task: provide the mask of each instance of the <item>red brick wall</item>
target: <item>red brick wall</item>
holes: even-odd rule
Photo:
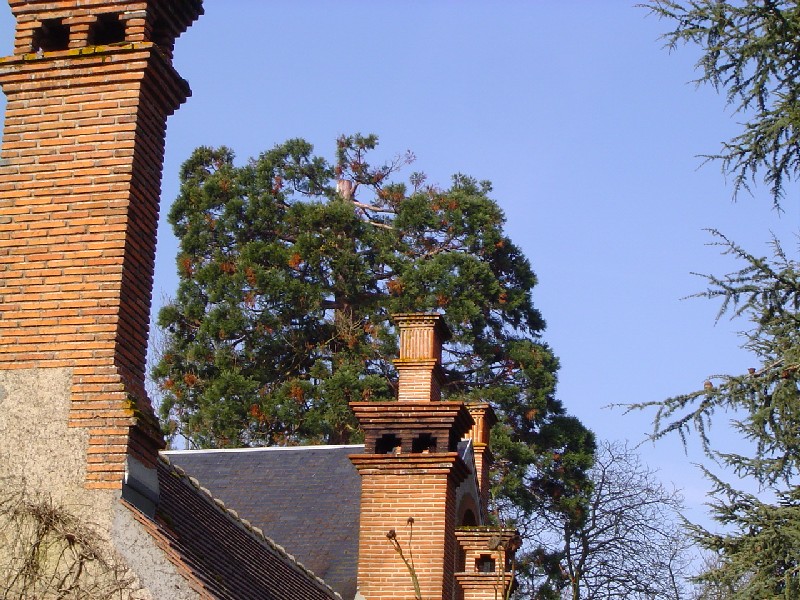
[[[390,529],[395,529],[406,557],[412,551],[423,599],[428,600],[451,600],[454,589],[454,576],[456,557],[456,546],[454,534],[456,515],[456,488],[466,475],[464,465],[455,453],[407,456],[355,455],[351,458],[362,477],[358,583],[360,592],[368,600],[393,600],[414,599],[414,590],[411,577],[401,559],[395,552],[386,535]],[[413,541],[409,541],[409,528],[406,520],[413,516]]]

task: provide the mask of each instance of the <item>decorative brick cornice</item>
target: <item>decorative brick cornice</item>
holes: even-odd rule
[[[388,452],[389,449],[379,450],[379,441],[383,435],[396,435],[401,441],[401,453],[414,453],[413,441],[425,434],[435,441],[435,446],[426,449],[435,452],[444,452],[455,451],[457,444],[472,425],[472,418],[462,402],[448,402],[426,403],[396,401],[398,402],[353,402],[350,406],[365,433],[365,445],[367,452]]]
[[[9,4],[17,22],[15,41],[15,55],[35,51],[35,33],[45,21],[55,21],[69,29],[68,47],[73,48],[91,47],[90,32],[100,16],[114,16],[124,25],[126,42],[156,42],[166,55],[171,56],[175,39],[182,33],[203,13],[202,0],[71,0],[9,0]]]
[[[402,475],[418,476],[423,475],[433,476],[442,475],[447,475],[453,478],[453,482],[456,486],[469,475],[470,470],[457,453],[439,453],[435,454],[390,455],[384,454],[352,454],[349,458],[361,476]]]
[[[117,83],[122,84],[146,80],[156,86],[159,92],[156,98],[162,101],[164,110],[169,115],[191,95],[189,84],[175,71],[170,59],[152,42],[140,42],[129,44],[109,46],[96,46],[37,54],[31,53],[0,58],[0,86],[8,97],[20,92],[33,91],[40,93],[62,87],[68,82],[71,89],[82,87],[91,87],[106,83]]]

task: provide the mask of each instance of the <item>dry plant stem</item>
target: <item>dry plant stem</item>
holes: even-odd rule
[[[387,533],[387,537],[406,567],[411,577],[415,592],[415,600],[422,600],[422,596],[416,571],[413,559],[413,553],[411,549],[411,545],[413,541],[413,525],[414,521],[413,517],[409,517],[407,521],[409,528],[409,558],[406,557],[396,535],[396,531],[392,529]]]
[[[49,496],[29,494],[23,491],[0,493],[0,532],[5,543],[0,553],[0,600],[41,599],[112,600],[128,598],[134,589],[132,577],[118,558],[104,548],[96,531],[69,511],[55,504]]]

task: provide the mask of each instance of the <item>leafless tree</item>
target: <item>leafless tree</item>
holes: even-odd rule
[[[594,486],[583,522],[576,526],[566,518],[556,518],[541,524],[536,536],[540,548],[528,554],[532,563],[549,561],[549,565],[541,565],[548,579],[535,596],[576,600],[679,600],[692,597],[692,588],[687,579],[690,573],[691,560],[688,537],[684,531],[680,513],[683,507],[680,492],[661,483],[655,472],[642,463],[638,455],[624,443],[601,442],[598,446],[595,465],[591,473]]]
[[[724,559],[720,555],[710,552],[704,552],[700,559],[699,576],[694,589],[694,593],[691,597],[692,600],[731,600],[738,588],[745,586],[740,582],[732,583],[714,576],[723,565]]]

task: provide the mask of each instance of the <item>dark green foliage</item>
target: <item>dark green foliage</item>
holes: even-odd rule
[[[413,159],[409,155],[375,167],[366,161],[377,141],[374,136],[340,137],[334,165],[313,154],[310,144],[293,139],[238,167],[228,149],[199,148],[183,166],[181,192],[168,216],[181,243],[178,264],[180,283],[176,299],[160,312],[159,324],[165,331],[165,346],[153,373],[162,390],[161,417],[169,432],[182,435],[195,447],[352,442],[360,435],[347,403],[358,400],[390,400],[395,396],[397,341],[389,316],[398,312],[442,311],[454,334],[445,350],[446,398],[490,401],[504,420],[497,436],[497,449],[507,465],[501,483],[525,511],[547,502],[579,505],[584,495],[585,471],[592,465],[593,436],[566,412],[555,396],[557,360],[540,336],[545,324],[530,297],[536,279],[527,259],[503,232],[504,214],[489,196],[491,185],[459,174],[445,190],[426,183],[424,174],[412,173],[408,185],[390,180],[393,173]]]
[[[800,111],[798,107],[800,92],[800,6],[796,0],[746,0],[739,2],[727,2],[716,0],[697,0],[690,2],[676,2],[669,0],[654,0],[644,5],[655,13],[672,21],[675,28],[664,36],[671,48],[682,42],[696,44],[704,52],[696,65],[701,72],[698,83],[710,83],[717,89],[724,89],[729,104],[743,121],[743,130],[729,141],[723,142],[721,153],[707,157],[720,160],[725,173],[733,176],[735,193],[743,189],[748,190],[757,173],[763,171],[764,180],[770,187],[775,207],[779,206],[787,182],[795,178],[800,167]]]
[[[777,491],[778,503],[765,502],[755,495],[738,490],[706,471],[714,486],[713,495],[716,499],[711,505],[715,520],[729,527],[726,533],[713,533],[694,525],[690,531],[705,549],[710,551],[719,559],[697,579],[705,589],[723,590],[726,598],[754,600],[767,598],[793,600],[800,597],[800,507],[796,489]]]
[[[800,581],[800,497],[797,486],[800,469],[800,328],[800,280],[797,262],[788,257],[777,241],[773,241],[774,255],[771,259],[753,256],[717,232],[712,232],[727,253],[739,258],[745,264],[741,270],[723,277],[707,276],[710,288],[701,296],[722,299],[721,313],[748,319],[752,328],[744,333],[744,348],[750,351],[757,363],[744,374],[715,376],[698,391],[642,406],[657,406],[655,438],[677,431],[682,437],[692,430],[697,431],[709,456],[733,471],[739,478],[756,482],[764,493],[758,496],[738,490],[706,470],[707,475],[714,485],[712,510],[715,520],[726,526],[726,534],[714,534],[701,527],[692,527],[695,537],[703,547],[714,552],[721,560],[701,578],[719,587],[735,589],[734,598],[797,598]],[[734,427],[748,443],[742,453],[715,451],[708,432],[712,422],[721,412],[729,414]]]

